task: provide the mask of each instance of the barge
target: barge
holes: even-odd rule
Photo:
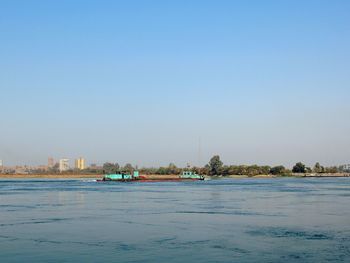
[[[204,176],[200,175],[197,174],[191,171],[184,171],[178,176],[165,176],[167,175],[161,176],[161,175],[156,177],[156,178],[153,177],[140,175],[138,171],[134,171],[132,174],[126,173],[120,173],[106,174],[102,179],[96,180],[99,181],[107,181],[128,182],[136,181],[143,182],[152,182],[173,181],[190,181],[205,180]]]

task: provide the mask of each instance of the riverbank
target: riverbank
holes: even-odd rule
[[[304,177],[318,177],[316,178],[323,177],[350,177],[350,173],[305,173],[307,174],[299,173],[291,173],[293,174],[283,175],[270,175],[272,174],[262,175],[251,176],[245,175],[229,175],[224,177],[220,176],[216,177],[219,178],[270,178],[289,177],[295,177],[299,178]]]
[[[103,174],[0,174],[0,178],[7,179],[85,179],[83,178],[90,179],[101,179],[103,178]],[[148,179],[154,180],[169,179],[175,179],[179,178],[179,175],[142,175],[144,176]]]
[[[7,179],[85,179],[83,178],[92,179],[99,179],[103,178],[103,174],[0,174],[0,178]],[[246,178],[267,178],[290,177],[313,177],[317,178],[336,177],[350,177],[350,173],[342,173],[326,174],[324,173],[320,174],[310,173],[308,174],[292,174],[287,176],[273,175],[269,174],[265,175],[258,175],[254,176],[242,175],[215,176],[206,176],[207,178],[216,179],[231,178],[235,179]],[[154,174],[152,175],[142,175],[147,178],[153,180],[158,180],[175,179],[179,177],[179,175],[158,175]]]
[[[18,178],[19,179],[25,178],[32,179],[41,179],[39,178],[46,179],[70,179],[93,178],[102,178],[103,176],[104,175],[88,174],[0,174],[0,178],[9,179],[13,178],[14,179]]]

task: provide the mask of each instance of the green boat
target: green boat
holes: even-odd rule
[[[196,174],[195,172],[189,171],[183,171],[181,175],[180,176],[181,179],[203,180],[205,179],[204,176]]]
[[[147,178],[147,176],[140,176],[138,171],[134,171],[132,174],[128,173],[121,173],[107,174],[101,179],[96,181],[118,181],[123,182],[136,181],[140,181],[144,182],[151,181],[155,182],[156,181],[180,181],[201,180],[205,180],[204,176],[196,174],[195,172],[189,171],[184,171],[177,177],[173,177],[155,178]]]
[[[139,173],[138,171],[134,171],[133,174],[123,173],[108,174],[104,175],[103,179],[101,180],[106,181],[130,181],[139,180]]]

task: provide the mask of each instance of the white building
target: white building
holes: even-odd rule
[[[1,160],[0,160],[0,167],[1,169],[3,165],[3,161]]]
[[[61,172],[69,170],[70,166],[69,168],[69,159],[60,159],[59,162],[59,171]]]

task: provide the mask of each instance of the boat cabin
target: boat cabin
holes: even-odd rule
[[[204,177],[195,173],[196,172],[188,171],[183,171],[181,175],[180,174],[180,178],[185,179],[204,179]]]

